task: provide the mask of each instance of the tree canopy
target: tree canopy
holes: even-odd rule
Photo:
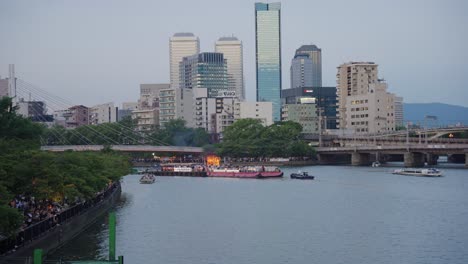
[[[279,122],[273,124],[267,127],[263,126],[260,120],[256,119],[241,119],[225,129],[222,139],[222,143],[217,145],[217,151],[220,156],[241,157],[280,157],[303,156],[309,156],[313,154],[313,149],[305,142],[301,138],[301,133],[302,129],[301,125],[293,121]]]

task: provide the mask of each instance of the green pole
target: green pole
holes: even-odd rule
[[[118,256],[118,262],[119,264],[123,264],[124,263],[123,259],[124,260],[123,256]]]
[[[42,253],[43,253],[42,249],[35,249],[33,255],[34,253],[34,264],[42,264]]]
[[[116,217],[115,212],[111,212],[109,215],[109,261],[115,261],[116,245]]]

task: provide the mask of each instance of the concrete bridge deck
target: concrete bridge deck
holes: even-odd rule
[[[160,153],[164,152],[169,153],[191,153],[195,154],[199,153],[203,153],[203,148],[199,147],[170,146],[162,146],[140,145],[110,145],[110,148],[116,151],[129,152],[153,152]],[[62,145],[58,146],[42,146],[40,150],[55,152],[62,152],[70,150],[77,151],[100,151],[105,147],[102,145]]]

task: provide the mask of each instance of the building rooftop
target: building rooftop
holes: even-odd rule
[[[188,32],[179,32],[181,33],[176,33],[172,36],[177,37],[192,37],[196,36],[192,33]]]
[[[231,36],[229,37],[222,37],[217,40],[219,41],[238,41],[237,37]]]
[[[312,45],[302,45],[298,50],[297,48],[296,52],[307,51],[320,51],[322,50],[315,45],[311,44]]]

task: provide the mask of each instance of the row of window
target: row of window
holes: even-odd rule
[[[352,120],[354,118],[367,118],[368,116],[368,114],[363,114],[359,115],[351,115]]]

